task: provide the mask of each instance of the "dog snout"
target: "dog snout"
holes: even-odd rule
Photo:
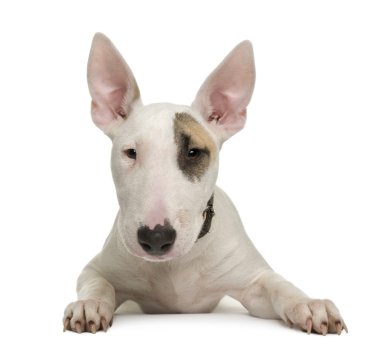
[[[167,253],[171,249],[174,244],[176,237],[176,230],[169,224],[165,223],[165,226],[157,225],[152,229],[145,225],[139,228],[137,233],[138,241],[144,251],[151,255],[161,256]]]

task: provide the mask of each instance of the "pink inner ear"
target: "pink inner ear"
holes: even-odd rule
[[[233,97],[218,91],[214,91],[210,96],[210,102],[212,110],[212,114],[208,116],[208,121],[216,121],[217,124],[220,125],[227,131],[237,132],[244,127],[246,119],[246,105],[249,103],[242,102],[239,99],[247,97],[245,95]]]
[[[90,93],[92,97],[92,114],[93,120],[97,126],[107,133],[117,124],[121,122],[121,118],[126,118],[139,96],[139,91],[134,77],[130,69],[120,54],[108,38],[101,34],[97,34],[94,38],[90,54],[88,65],[88,81]]]
[[[127,90],[127,85],[123,85],[116,89],[115,89],[108,94],[109,107],[115,114],[115,116],[119,114],[122,117],[126,117],[126,110],[123,108],[124,100],[126,96]]]
[[[218,91],[216,91],[210,94],[210,102],[212,110],[212,114],[211,115],[215,117],[216,116],[219,123],[222,119],[223,120],[221,123],[224,121],[223,118],[224,117],[228,107],[228,97],[224,94]]]
[[[112,91],[108,92],[105,97],[104,94],[93,92],[92,94],[93,98],[92,103],[92,114],[94,122],[102,129],[109,125],[118,116],[125,118],[127,114],[125,108],[122,106],[126,91],[127,90],[123,88],[119,88]]]
[[[216,133],[223,141],[244,127],[246,116],[246,109],[249,103],[253,90],[255,78],[255,73],[252,47],[248,40],[237,45],[217,68],[212,72],[203,84],[198,92],[195,100],[192,105],[194,109],[198,110],[207,121],[213,123],[212,128],[216,130]]]

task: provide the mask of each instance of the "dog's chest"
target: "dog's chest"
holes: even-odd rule
[[[160,266],[156,269],[151,269],[147,275],[147,283],[144,294],[142,299],[137,301],[145,312],[150,313],[184,313],[211,312],[223,295],[210,289],[210,279],[199,270],[195,269],[177,269],[173,267],[162,267]]]

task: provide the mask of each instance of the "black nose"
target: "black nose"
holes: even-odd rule
[[[163,255],[169,251],[173,245],[176,237],[176,232],[170,224],[165,223],[165,226],[160,225],[156,225],[153,230],[147,226],[143,226],[139,228],[137,233],[138,237],[138,241],[144,250],[151,255]]]

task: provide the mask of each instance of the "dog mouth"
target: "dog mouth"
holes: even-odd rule
[[[152,262],[163,262],[172,260],[180,257],[184,255],[178,251],[176,251],[175,247],[172,247],[168,252],[161,254],[152,254],[147,252],[141,248],[137,251],[133,251],[129,250],[130,253],[139,258],[141,258],[147,261]]]

